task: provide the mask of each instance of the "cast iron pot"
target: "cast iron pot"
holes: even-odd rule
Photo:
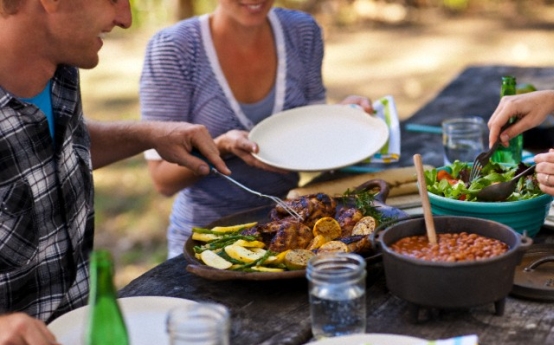
[[[502,315],[504,311],[505,299],[512,287],[516,267],[521,261],[523,254],[532,245],[532,240],[515,232],[512,228],[497,222],[478,218],[454,216],[434,216],[436,233],[453,233],[468,232],[500,240],[508,244],[509,250],[505,253],[493,258],[477,261],[452,263],[446,262],[432,262],[408,257],[392,251],[390,246],[398,240],[409,236],[426,234],[424,218],[420,217],[403,220],[390,224],[384,224],[379,233],[378,239],[382,254],[387,286],[391,293],[411,303],[411,317],[417,320],[419,307],[443,309],[471,307],[495,302],[495,315]]]

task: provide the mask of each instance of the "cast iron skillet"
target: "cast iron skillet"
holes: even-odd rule
[[[186,269],[190,272],[201,277],[212,280],[271,280],[301,278],[305,277],[305,270],[301,270],[277,272],[245,272],[226,270],[220,270],[205,265],[195,257],[193,247],[202,243],[189,238],[185,244],[184,251],[184,256],[189,263]],[[376,179],[370,180],[357,187],[355,190],[368,190],[377,189],[381,192],[375,196],[374,206],[384,215],[389,218],[401,219],[409,217],[404,211],[384,204],[390,191],[389,187],[384,180]],[[217,226],[227,226],[256,221],[260,223],[270,222],[269,213],[274,206],[264,206],[225,217],[224,217],[204,227],[211,228]],[[367,265],[381,260],[381,254],[376,247],[374,252],[365,258]],[[341,204],[338,198],[338,204]]]

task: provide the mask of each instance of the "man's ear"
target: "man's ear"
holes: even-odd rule
[[[44,9],[47,13],[53,13],[57,11],[60,5],[61,0],[39,0],[39,1]]]

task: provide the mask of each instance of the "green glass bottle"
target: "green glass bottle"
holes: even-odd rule
[[[113,280],[114,268],[113,259],[110,253],[105,250],[97,250],[92,253],[90,261],[90,281],[89,310],[85,333],[84,345],[129,345],[129,340],[126,325],[124,321],[123,316],[116,299],[116,291]]]
[[[502,145],[499,146],[491,158],[491,160],[495,162],[512,164],[516,165],[520,163],[522,158],[523,142],[523,138],[522,134],[520,134],[509,141],[509,146],[505,147]],[[502,83],[500,97],[508,95],[516,95],[516,78],[512,76],[503,76],[502,79]],[[518,120],[514,117],[512,117],[509,122],[512,123]]]

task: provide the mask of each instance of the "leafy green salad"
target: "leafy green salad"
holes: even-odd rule
[[[502,182],[508,181],[528,167],[526,164],[521,163],[517,166],[507,166],[494,162],[490,162],[483,167],[478,178],[469,184],[469,176],[471,169],[471,164],[455,161],[454,163],[443,168],[428,170],[424,172],[428,191],[433,194],[452,199],[470,201],[479,201],[476,195],[481,189],[492,184]],[[504,201],[517,201],[535,198],[544,194],[539,188],[535,173],[529,176],[520,178],[518,182],[515,191]]]

